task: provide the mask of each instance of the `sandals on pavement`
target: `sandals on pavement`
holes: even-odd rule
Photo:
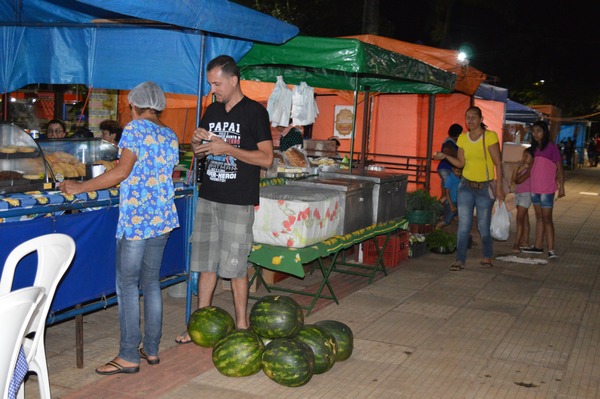
[[[189,336],[187,330],[183,332],[175,339],[175,343],[183,345],[184,344],[188,344],[193,342]]]
[[[119,363],[115,360],[107,362],[103,367],[109,366],[114,368],[111,370],[103,371],[98,368],[95,370],[97,374],[104,375],[112,375],[122,373],[129,374],[138,373],[140,369],[139,365],[130,367],[125,367]]]
[[[481,261],[480,264],[480,268],[484,268],[485,269],[494,267],[494,266],[491,261]]]
[[[151,359],[145,352],[143,348],[139,348],[138,351],[140,358],[146,360],[149,365],[157,365],[160,363],[160,359],[158,356],[154,357]]]
[[[462,263],[456,262],[452,264],[449,269],[451,271],[459,271],[463,269],[464,269],[464,265]]]

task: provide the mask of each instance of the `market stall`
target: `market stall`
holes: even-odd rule
[[[209,60],[220,54],[228,54],[238,59],[251,47],[253,40],[270,43],[282,43],[297,34],[298,28],[269,16],[225,0],[177,0],[166,3],[161,1],[102,1],[88,0],[63,2],[30,0],[0,0],[0,36],[3,64],[0,70],[0,91],[7,93],[33,83],[63,84],[85,84],[89,89],[98,88],[129,90],[143,80],[153,80],[167,92],[197,95],[200,99],[209,87],[204,77],[204,70]],[[73,236],[78,246],[75,260],[65,280],[58,288],[50,322],[55,322],[62,317],[79,317],[88,311],[114,303],[114,241],[119,190],[106,190],[73,197],[61,195],[55,191],[54,176],[45,170],[39,178],[50,186],[34,192],[17,193],[13,190],[0,196],[0,204],[6,204],[5,210],[0,207],[0,238],[3,243],[0,255],[0,265],[12,248],[32,237],[49,232],[65,232]],[[181,226],[170,238],[164,259],[163,274],[166,284],[186,280],[189,273],[189,243],[196,199],[196,189],[193,185],[178,188],[176,201]],[[187,317],[191,307],[191,295],[188,287]],[[82,153],[70,153],[83,163]],[[155,56],[148,56],[149,47]],[[77,178],[89,178],[78,173]]]
[[[405,42],[375,35],[359,35],[334,39],[310,38],[299,36],[282,46],[255,46],[239,63],[249,62],[251,69],[248,74],[242,73],[243,79],[250,79],[244,92],[257,98],[271,92],[273,83],[262,83],[275,81],[267,75],[270,71],[275,75],[281,72],[286,82],[291,84],[304,79],[314,85],[319,111],[319,116],[312,128],[313,139],[325,140],[336,131],[335,121],[338,107],[354,109],[353,141],[347,136],[341,140],[340,151],[351,152],[355,149],[355,141],[362,143],[360,150],[368,153],[372,163],[399,163],[398,156],[420,158],[428,167],[432,148],[437,149],[446,137],[448,127],[453,123],[464,124],[464,111],[470,105],[471,97],[485,77],[484,73],[458,60],[458,51],[437,48]],[[392,63],[377,62],[376,54],[369,49],[382,50],[425,65],[422,71],[434,68],[454,77],[455,83],[446,91],[423,91],[419,85],[411,87],[402,81],[403,88],[381,85],[372,85],[368,96],[362,96],[362,87],[358,93],[358,102],[365,106],[357,107],[352,94],[352,71],[359,75],[363,72],[359,60],[385,66],[381,69],[372,71],[375,76],[387,74],[384,69]],[[314,75],[331,80],[321,86]],[[357,42],[358,50],[347,50],[351,45],[346,41]],[[290,69],[296,72],[297,77],[289,77]],[[345,86],[337,81],[344,79],[348,81]],[[349,73],[338,70],[348,66]],[[310,54],[309,60],[304,59],[303,53]],[[420,78],[403,75],[410,80]],[[293,65],[279,68],[279,64]],[[433,189],[440,184],[429,184]],[[311,46],[319,50],[311,52]],[[258,48],[257,58],[253,57]],[[301,50],[306,42],[306,50]],[[415,186],[409,183],[410,189]]]
[[[369,93],[416,93],[427,94],[450,93],[455,88],[456,78],[454,74],[428,64],[412,57],[392,51],[355,39],[298,36],[282,45],[256,44],[239,62],[242,79],[274,83],[280,75],[287,84],[299,85],[303,82],[314,88],[342,90],[352,92],[353,96],[349,151],[353,160],[357,128],[356,118],[359,106],[359,93],[365,94],[363,98],[369,98]],[[362,133],[361,158],[364,161],[367,126],[363,125]],[[363,121],[368,120],[369,110],[369,101],[362,101],[365,108]]]
[[[329,299],[336,300],[329,281],[331,271],[348,272],[342,268],[345,249],[379,235],[385,236],[384,248],[389,238],[387,234],[406,226],[403,216],[404,194],[406,190],[406,175],[401,179],[392,179],[382,174],[369,176],[367,172],[354,170],[352,163],[356,137],[362,138],[360,166],[364,167],[364,155],[368,127],[363,125],[362,136],[357,136],[357,116],[359,112],[359,102],[363,101],[363,122],[369,119],[370,93],[417,93],[429,95],[453,92],[456,75],[409,56],[385,49],[356,39],[336,38],[320,38],[299,36],[280,46],[257,44],[239,61],[242,77],[245,81],[276,82],[279,76],[288,84],[299,85],[303,83],[315,88],[315,92],[325,89],[342,91],[353,94],[353,103],[347,132],[350,136],[350,162],[348,170],[353,176],[341,175],[289,181],[289,185],[299,185],[308,190],[316,187],[340,191],[340,205],[337,215],[344,215],[340,225],[342,237],[353,237],[352,244],[338,246],[334,251],[324,255],[310,245],[299,249],[273,243],[257,243],[249,259],[256,265],[273,270],[280,270],[287,258],[295,263],[298,273],[306,259],[317,260],[323,277],[322,283],[315,293],[309,293],[313,298],[309,311],[326,285],[330,291]],[[365,271],[350,270],[350,272],[368,277],[370,282],[377,271],[385,272],[385,268],[379,268],[381,259]],[[390,181],[399,195],[393,196],[380,195],[379,188]],[[390,231],[379,230],[375,227],[389,224],[393,226]],[[331,238],[319,242],[317,246],[328,247]],[[325,267],[321,258],[331,256],[329,266]],[[387,205],[392,209],[391,213],[383,212]],[[394,201],[384,205],[380,199],[385,197],[385,202]],[[291,263],[283,271],[290,271]],[[362,267],[353,264],[354,269]]]

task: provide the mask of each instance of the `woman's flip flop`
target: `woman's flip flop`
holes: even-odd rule
[[[451,265],[449,269],[451,271],[459,271],[463,269],[464,269],[464,265],[460,263],[455,263]]]

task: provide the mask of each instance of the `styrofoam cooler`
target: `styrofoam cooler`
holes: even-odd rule
[[[255,209],[255,219],[253,227],[254,242],[296,248],[308,246],[324,240],[338,234],[339,226],[343,219],[342,203],[340,191],[321,188],[315,186],[309,187],[285,185],[269,186],[260,188],[260,204]]]

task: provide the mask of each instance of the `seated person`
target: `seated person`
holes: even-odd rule
[[[65,138],[67,133],[66,125],[62,120],[58,119],[54,119],[48,122],[47,131],[46,137],[50,139],[54,139]]]
[[[75,132],[71,137],[72,138],[93,138],[94,136],[93,132],[87,128],[85,127],[78,127]]]
[[[106,119],[100,123],[99,127],[102,133],[102,138],[106,141],[118,146],[122,133],[123,129],[118,121]]]
[[[303,137],[301,131],[297,128],[291,124],[288,126],[277,126],[277,130],[281,133],[280,134],[279,148],[281,152],[284,152],[291,147],[296,146],[303,147]]]
[[[332,136],[327,139],[330,141],[336,142],[335,143],[335,153],[334,157],[339,157],[339,153],[338,151],[341,144],[339,140],[334,136]]]

